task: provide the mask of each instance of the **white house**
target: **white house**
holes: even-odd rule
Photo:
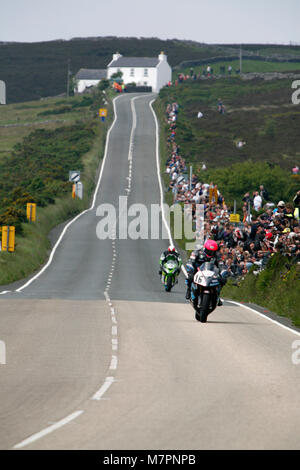
[[[85,69],[81,68],[77,73],[75,77],[77,84],[77,91],[78,93],[82,93],[85,89],[89,87],[98,85],[98,84],[102,79],[106,79],[107,77],[107,70],[105,69]]]
[[[123,57],[121,54],[117,53],[113,55],[113,60],[107,65],[107,78],[109,78],[115,73],[121,71],[124,84],[134,83],[138,86],[145,86],[152,87],[153,92],[158,93],[162,87],[172,80],[172,70],[167,61],[167,57],[162,51],[157,58],[137,57]]]

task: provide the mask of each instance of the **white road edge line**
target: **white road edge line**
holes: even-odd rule
[[[121,95],[113,99],[114,119],[107,133],[106,140],[104,155],[99,176],[97,184],[94,193],[92,203],[90,207],[79,214],[68,223],[64,228],[60,236],[54,246],[50,254],[48,261],[42,269],[34,276],[30,279],[23,285],[14,292],[20,292],[27,287],[40,276],[44,273],[45,270],[49,267],[52,262],[54,255],[64,236],[69,227],[83,215],[88,212],[94,209],[97,195],[99,190],[101,181],[108,152],[108,147],[110,134],[116,122],[117,118],[116,106],[115,104],[116,100],[123,96]]]
[[[242,307],[250,311],[255,313],[259,316],[270,321],[271,322],[292,333],[297,335],[300,336],[300,332],[279,322],[260,312],[252,308],[235,301],[227,300],[225,301],[236,305],[240,307]]]
[[[164,206],[163,207],[164,201],[163,191],[160,172],[159,142],[159,130],[158,121],[154,110],[152,105],[155,100],[152,100],[149,105],[153,114],[156,126],[156,159],[157,173],[160,190],[160,202],[162,214],[162,219],[164,223],[168,233],[170,244],[174,245],[172,237],[170,228],[165,217]],[[277,321],[272,319],[266,315],[263,314],[251,308],[237,302],[231,301],[227,301],[249,310],[260,316],[281,327],[282,328],[287,330],[299,336],[300,336],[300,332],[288,327]],[[186,278],[187,276],[187,272],[184,266],[182,264],[182,270]]]
[[[47,435],[60,428],[72,421],[82,414],[84,412],[83,410],[79,410],[79,411],[74,412],[63,419],[59,421],[39,432],[33,435],[19,443],[14,446],[13,449],[19,449],[24,447]]]

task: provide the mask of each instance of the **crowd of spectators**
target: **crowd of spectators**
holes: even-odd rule
[[[292,261],[300,263],[300,190],[296,195],[292,204],[281,201],[277,203],[270,202],[268,193],[262,184],[250,197],[250,192],[245,194],[242,200],[243,206],[243,217],[239,224],[229,222],[231,212],[217,186],[210,182],[205,181],[205,171],[200,172],[200,177],[194,174],[190,180],[188,176],[189,172],[185,160],[181,154],[180,147],[176,142],[176,132],[179,106],[175,103],[168,105],[166,111],[166,121],[170,127],[167,142],[169,150],[169,157],[166,164],[166,173],[171,177],[168,190],[173,192],[173,202],[187,204],[192,208],[192,216],[195,221],[196,214],[196,204],[203,204],[205,216],[204,227],[204,241],[209,238],[219,242],[219,260],[229,271],[234,276],[245,276],[254,265],[253,273],[259,273],[266,265],[270,257],[276,253],[281,253],[289,257]]]

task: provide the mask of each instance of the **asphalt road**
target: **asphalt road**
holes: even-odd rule
[[[50,266],[27,287],[0,297],[0,339],[6,343],[6,365],[0,365],[0,448],[55,449],[300,449],[300,365],[292,361],[295,342],[300,340],[298,333],[284,328],[264,317],[237,305],[226,303],[213,314],[205,326],[196,322],[191,307],[185,302],[183,277],[170,295],[164,292],[157,273],[159,255],[169,244],[168,240],[133,239],[119,239],[120,219],[116,226],[117,236],[104,240],[97,237],[103,204],[109,204],[116,209],[117,216],[125,214],[119,210],[119,197],[128,195],[128,207],[141,203],[148,208],[161,202],[156,163],[156,127],[149,103],[155,97],[150,95],[139,96],[123,95],[115,101],[117,117],[110,134],[101,180],[94,207],[70,225],[56,251]]]

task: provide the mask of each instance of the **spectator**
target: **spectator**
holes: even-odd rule
[[[268,202],[269,198],[269,195],[267,191],[262,184],[260,187],[260,193],[259,193],[261,197],[264,201]]]
[[[228,267],[232,276],[238,277],[245,276],[254,265],[256,275],[265,268],[267,261],[273,253],[281,253],[289,257],[292,262],[300,262],[300,229],[299,220],[300,198],[300,189],[296,194],[292,204],[279,201],[277,205],[271,202],[267,202],[264,207],[264,211],[258,215],[252,215],[249,209],[253,208],[259,213],[262,208],[262,202],[268,200],[269,196],[263,185],[253,193],[253,202],[248,191],[243,198],[243,222],[238,228],[229,222],[230,213],[222,195],[218,190],[218,198],[209,199],[209,188],[217,186],[213,183],[203,182],[203,173],[200,182],[197,174],[192,174],[191,191],[189,181],[182,176],[186,171],[186,163],[180,152],[180,148],[176,141],[176,122],[178,114],[178,104],[167,105],[166,114],[166,120],[169,124],[168,146],[171,152],[166,165],[166,173],[170,178],[169,189],[174,192],[174,203],[188,204],[190,208],[190,217],[196,222],[196,204],[204,204],[205,215],[204,230],[204,240],[211,238],[217,241],[220,247],[219,256],[220,263]],[[206,169],[205,163],[203,163],[202,170]],[[179,175],[183,181],[178,180]]]
[[[258,212],[259,212],[262,207],[262,198],[257,190],[254,194],[253,205],[255,211]]]

